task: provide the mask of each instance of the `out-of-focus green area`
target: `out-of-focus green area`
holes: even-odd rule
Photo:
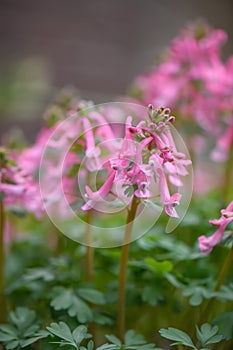
[[[7,120],[12,119],[25,119],[34,118],[37,113],[41,110],[48,98],[47,96],[51,93],[51,89],[48,66],[42,59],[36,58],[31,58],[15,63],[11,63],[1,66],[0,73],[0,113],[1,119],[7,118]]]

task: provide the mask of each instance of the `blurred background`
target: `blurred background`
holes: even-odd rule
[[[44,1],[22,0],[0,0],[0,42],[1,46],[0,65],[0,112],[1,120],[0,133],[3,134],[12,127],[20,127],[32,141],[41,122],[41,116],[50,102],[60,89],[67,85],[75,86],[83,98],[92,99],[97,103],[115,100],[118,95],[123,95],[135,76],[147,70],[156,62],[162,51],[188,22],[201,18],[206,19],[211,26],[226,30],[229,37],[228,42],[224,49],[224,54],[226,58],[233,50],[233,0],[227,0],[116,0],[48,0]]]

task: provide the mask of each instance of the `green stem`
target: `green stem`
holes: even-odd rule
[[[86,216],[86,278],[87,282],[93,282],[93,273],[94,267],[93,269],[94,261],[94,248],[92,247],[92,243],[93,239],[92,234],[91,225],[93,217],[93,213],[92,210],[88,210]],[[96,337],[96,329],[95,324],[96,323],[92,322],[89,325],[89,331],[92,335],[92,339],[95,343]],[[89,306],[93,309],[93,304],[89,302]]]
[[[92,246],[92,234],[91,230],[92,214],[92,210],[88,210],[87,212],[86,225],[86,277],[88,282],[92,282],[93,280],[93,269],[94,253],[94,249]]]
[[[231,199],[231,191],[230,191],[232,187],[232,173],[233,155],[233,142],[232,142],[229,153],[229,156],[225,164],[224,176],[223,183],[223,199],[226,206]]]
[[[219,291],[220,288],[223,283],[226,276],[230,268],[233,257],[233,247],[232,247],[229,252],[226,258],[222,268],[220,271],[216,286],[215,287],[214,291],[216,292]],[[203,312],[203,315],[205,319],[207,322],[210,321],[212,311],[212,307],[215,301],[215,299],[214,298],[210,298]]]
[[[1,199],[0,201],[0,323],[2,323],[6,322],[6,315],[7,313],[5,295],[5,291],[4,272],[5,263],[4,250],[4,235],[5,217],[3,201]]]
[[[137,198],[134,196],[131,207],[128,213],[125,230],[122,248],[121,249],[121,254],[120,267],[119,278],[118,301],[118,335],[121,341],[123,341],[125,332],[125,316],[126,312],[125,308],[126,290],[125,292],[126,286],[126,279],[127,267],[129,251],[129,247],[133,224],[137,209],[139,203]]]

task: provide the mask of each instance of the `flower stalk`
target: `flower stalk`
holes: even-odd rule
[[[5,290],[5,281],[4,270],[5,266],[4,249],[4,234],[5,220],[5,216],[3,200],[0,200],[0,323],[2,323],[6,321],[6,315],[7,311],[6,309]]]
[[[122,248],[121,251],[120,269],[119,276],[118,302],[118,335],[121,341],[123,341],[125,332],[125,323],[126,309],[125,305],[126,297],[126,281],[127,269],[129,250],[130,239],[132,231],[134,221],[136,214],[139,201],[136,197],[133,197],[132,204],[130,209],[128,213]]]
[[[92,246],[92,235],[91,228],[92,214],[92,210],[88,210],[86,214],[86,278],[88,282],[92,282],[93,280],[93,269],[94,253],[94,249]]]
[[[221,270],[220,271],[216,285],[214,291],[215,292],[219,291],[230,269],[233,258],[233,245],[227,255]],[[211,299],[209,299],[207,304],[205,308],[204,309],[203,313],[205,320],[202,321],[208,322],[211,320],[212,310],[214,308],[212,308],[215,301],[214,297],[213,299],[212,297]]]
[[[232,173],[233,155],[233,141],[232,141],[230,146],[228,158],[226,161],[225,166],[224,174],[223,189],[223,197],[224,203],[228,203],[230,201],[232,193],[231,194],[232,184]]]

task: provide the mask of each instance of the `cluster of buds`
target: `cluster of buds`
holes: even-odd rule
[[[155,109],[154,108],[152,104],[149,104],[148,107],[148,115],[150,119],[153,124],[152,125],[156,126],[156,131],[159,131],[159,129],[163,129],[166,124],[170,122],[174,122],[175,121],[175,117],[170,115],[171,112],[169,108],[165,108],[161,106]]]

